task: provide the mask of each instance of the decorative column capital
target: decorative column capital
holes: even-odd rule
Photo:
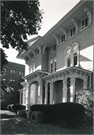
[[[58,47],[59,43],[59,36],[56,34],[54,34],[53,36],[55,39]]]
[[[75,82],[77,80],[75,78],[71,78],[70,80],[71,82]]]
[[[78,33],[78,20],[77,19],[73,17],[71,21],[73,22],[76,29],[76,33]]]
[[[39,54],[41,54],[41,46],[37,46],[39,51]]]
[[[88,19],[88,25],[91,25],[92,17],[92,13],[90,8],[86,6],[84,7],[84,11],[88,12],[87,13]]]
[[[68,36],[67,33],[67,29],[64,27],[61,28],[61,29],[63,32],[65,36],[65,40],[67,40]]]
[[[33,50],[31,50],[34,55],[34,59],[35,57],[35,50],[31,49]]]
[[[46,44],[44,47],[43,45],[43,55],[45,52],[45,50],[47,46]]]

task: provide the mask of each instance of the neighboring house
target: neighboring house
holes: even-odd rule
[[[81,1],[67,14],[54,26],[42,37],[39,36],[28,41],[26,42],[29,46],[27,51],[21,51],[17,56],[17,58],[26,60],[25,61],[28,66],[27,71],[28,69],[28,74],[26,74],[23,78],[26,80],[21,83],[23,87],[24,88],[20,90],[20,103],[24,104],[28,106],[35,104],[52,104],[64,102],[77,102],[76,93],[79,90],[89,89],[92,88],[93,84],[93,80],[92,76],[93,70],[93,51],[94,39],[94,35],[93,8],[93,1]]]
[[[20,83],[22,80],[23,82],[22,76],[24,76],[25,72],[25,65],[15,63],[11,62],[7,62],[9,63],[3,67],[4,70],[4,74],[1,78],[4,83],[12,88],[13,88],[13,92],[11,94],[10,92],[6,94],[4,94],[1,98],[2,103],[1,101],[2,108],[7,108],[5,107],[9,104],[15,103],[19,103],[19,94],[18,89],[22,88],[21,84]]]

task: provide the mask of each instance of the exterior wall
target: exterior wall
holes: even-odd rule
[[[39,69],[41,70],[42,69],[42,65],[41,60],[42,60],[41,55],[43,54],[39,54],[39,55],[32,59],[28,64],[29,67],[27,68],[31,67],[29,66],[32,65],[34,62],[35,66],[35,71]],[[28,69],[28,70],[29,70],[30,69]]]
[[[59,45],[58,44],[57,51],[57,69],[59,69],[64,68],[65,64],[65,60],[64,53],[65,49],[69,46],[71,47],[73,43],[77,42],[79,44],[80,54],[80,63],[81,67],[85,69],[90,70],[92,71],[93,69],[93,46],[92,46],[94,43],[94,37],[92,37],[93,33],[93,25],[90,26],[81,32],[80,32],[76,35],[73,37],[69,39],[63,43]],[[86,63],[85,67],[84,65],[83,61],[85,61],[86,61]],[[88,52],[89,50],[89,54]]]
[[[22,87],[20,84],[20,83],[22,80],[22,76],[24,76],[25,73],[25,65],[18,64],[16,63],[8,62],[8,64],[3,67],[6,69],[6,72],[4,76],[2,76],[2,80],[3,78],[6,79],[6,85],[9,84],[9,82],[11,84],[11,87],[14,88],[14,92],[13,93],[5,94],[3,95],[5,96],[2,96],[3,101],[5,98],[5,101],[1,103],[4,107],[4,104],[6,106],[11,103],[19,103],[20,102],[19,99],[20,98],[19,95],[18,89],[21,89]],[[15,83],[13,84],[11,83],[10,82],[10,78],[11,79],[14,79],[15,81]],[[13,70],[15,70],[15,74],[11,73],[10,72],[11,68]],[[22,71],[24,74],[22,75],[19,75],[19,71]]]
[[[50,72],[50,60],[53,60],[56,56],[56,51],[53,52],[52,50],[52,46],[48,48],[48,72]]]
[[[42,70],[44,71],[48,71],[48,49],[46,47],[44,54],[42,54]]]

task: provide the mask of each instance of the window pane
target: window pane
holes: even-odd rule
[[[67,61],[67,67],[70,67],[70,58],[68,58]]]
[[[51,63],[51,72],[53,72],[53,63]]]
[[[77,53],[74,53],[74,66],[77,65]]]
[[[88,25],[88,19],[86,17],[85,22],[85,27],[89,26]]]
[[[56,73],[56,60],[54,63],[55,68],[54,66],[55,69],[54,69]]]

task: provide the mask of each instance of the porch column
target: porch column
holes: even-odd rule
[[[42,89],[43,83],[41,79],[38,83],[38,93],[39,99],[39,103],[42,104]]]
[[[85,79],[83,83],[83,89],[87,89],[87,79]]]
[[[75,90],[75,78],[71,78],[70,82],[71,80],[70,89],[70,102],[74,102],[74,98]]]
[[[49,103],[48,102],[48,83],[46,83],[45,86],[45,104]]]
[[[53,104],[53,83],[50,83],[50,104]]]
[[[28,97],[28,110],[27,119],[29,119],[30,113],[30,87],[31,86],[27,85]]]
[[[63,80],[62,83],[63,81],[63,89],[62,87],[63,91],[63,97],[62,102],[67,102],[67,80]]]

